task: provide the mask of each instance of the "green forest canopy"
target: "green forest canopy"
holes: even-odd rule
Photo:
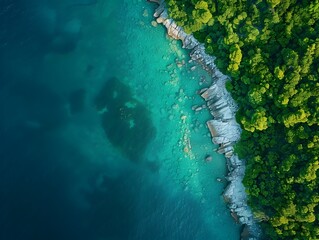
[[[243,129],[241,140],[236,144],[236,152],[248,162],[244,181],[249,198],[249,203],[256,216],[263,219],[262,225],[267,239],[319,239],[319,172],[319,97],[319,0],[250,0],[166,0],[170,16],[189,33],[193,33],[196,38],[205,44],[207,53],[217,56],[216,64],[225,73],[231,76],[232,80],[226,85],[240,107],[236,117]]]

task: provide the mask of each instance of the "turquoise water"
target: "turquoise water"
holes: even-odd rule
[[[141,0],[111,1],[68,0],[62,1],[8,1],[1,15],[1,51],[1,94],[0,109],[2,114],[0,132],[4,142],[0,149],[1,159],[1,213],[0,223],[2,228],[0,239],[196,239],[200,240],[239,239],[239,226],[234,223],[221,196],[225,184],[216,181],[216,177],[223,177],[226,173],[225,158],[215,153],[205,123],[211,117],[206,110],[195,112],[192,106],[205,104],[195,91],[209,85],[209,77],[198,65],[189,61],[188,53],[182,49],[180,43],[167,38],[163,26],[152,27],[152,14],[156,6]],[[204,161],[208,154],[214,159],[209,162]]]

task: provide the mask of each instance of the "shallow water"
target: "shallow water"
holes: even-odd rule
[[[216,177],[222,177],[226,174],[225,159],[215,153],[205,123],[211,117],[207,111],[193,112],[192,106],[205,104],[195,92],[209,84],[209,76],[194,63],[189,63],[187,52],[181,49],[180,43],[167,38],[163,26],[152,27],[151,22],[155,5],[140,0],[112,1],[59,0],[33,1],[22,0],[5,0],[0,3],[0,113],[0,134],[2,143],[0,147],[0,239],[12,240],[23,239],[97,239],[181,239],[200,240],[239,239],[239,228],[232,219],[222,199],[223,184],[216,181]],[[115,77],[128,89],[126,98],[112,103],[127,107],[126,112],[136,121],[121,122],[121,114],[109,115],[97,108],[95,100],[107,82]],[[129,124],[127,128],[109,128],[111,124]],[[205,162],[205,155],[212,155],[213,161]],[[111,111],[110,99],[105,105]],[[149,128],[154,129],[153,134],[149,134]],[[138,149],[134,151],[134,141]],[[195,71],[190,70],[195,65]]]

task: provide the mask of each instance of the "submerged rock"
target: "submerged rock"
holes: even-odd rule
[[[213,159],[211,155],[206,155],[205,157],[205,161],[208,162],[212,161]]]
[[[139,101],[133,97],[130,88],[119,80],[115,78],[111,78],[104,85],[96,97],[94,102],[97,109],[101,114],[102,125],[107,136],[110,142],[123,153],[126,157],[135,162],[140,162],[142,159],[145,151],[148,144],[155,135],[156,131],[150,118],[149,112],[145,106]]]

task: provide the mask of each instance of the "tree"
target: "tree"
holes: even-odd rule
[[[304,123],[306,122],[308,117],[310,114],[303,109],[299,109],[296,113],[291,113],[285,114],[282,118],[284,125],[288,128],[294,126],[296,124],[300,123]]]
[[[318,169],[319,143],[319,48],[319,1],[292,1],[270,0],[265,1],[209,0],[167,0],[170,14],[183,26],[188,33],[193,33],[198,40],[205,43],[207,52],[216,56],[216,65],[222,71],[231,76],[232,81],[226,85],[239,107],[236,117],[243,129],[240,141],[235,146],[235,152],[247,161],[246,172],[243,182],[247,190],[249,205],[257,212],[261,212],[270,219],[262,223],[267,239],[319,239],[318,193],[319,189]]]
[[[272,8],[276,7],[279,3],[280,5],[280,0],[267,0],[267,2],[271,7]]]

